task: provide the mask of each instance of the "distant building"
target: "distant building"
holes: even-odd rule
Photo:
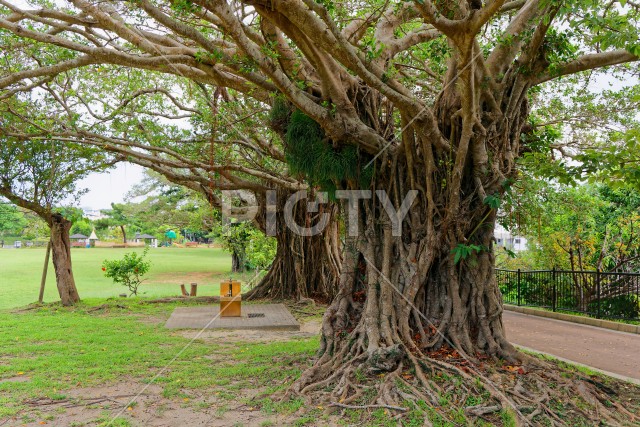
[[[157,248],[158,246],[157,238],[154,235],[136,233],[134,238],[134,242],[137,243],[144,243],[149,245],[150,247]]]
[[[510,231],[506,230],[505,228],[498,224],[497,223],[494,231],[494,235],[497,245],[516,252],[523,251],[527,249],[527,239],[521,236],[512,235]]]
[[[92,221],[93,221],[106,218],[107,216],[103,214],[100,210],[98,210],[87,208],[83,208],[83,213],[84,217]]]

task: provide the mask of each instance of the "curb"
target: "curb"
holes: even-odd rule
[[[517,306],[505,304],[503,309],[524,314],[553,319],[575,323],[603,328],[611,330],[634,334],[640,334],[640,325],[635,325],[599,319],[596,319],[584,316],[579,316],[562,313],[554,312],[528,307]]]
[[[541,351],[528,347],[516,344],[512,344],[518,348],[526,351],[532,353],[543,355],[552,359],[566,363],[570,365],[586,368],[597,373],[638,385],[640,385],[640,379],[630,377],[604,370],[568,359],[561,357],[557,356],[553,354]]]

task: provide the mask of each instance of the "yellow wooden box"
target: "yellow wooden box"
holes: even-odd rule
[[[227,280],[220,283],[220,297],[235,297],[241,293],[241,286],[240,282],[231,280]]]
[[[241,284],[237,281],[229,280],[220,283],[220,317],[241,317]]]

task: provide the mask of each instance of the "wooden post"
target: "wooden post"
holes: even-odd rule
[[[197,283],[191,283],[190,296],[196,296],[197,294]]]
[[[44,291],[45,287],[49,261],[52,244],[51,245],[51,240],[48,241],[46,253],[41,282],[38,302],[41,303],[43,302]]]
[[[184,284],[179,285],[181,286],[181,291],[183,296],[189,296],[188,292],[187,294],[186,288]]]

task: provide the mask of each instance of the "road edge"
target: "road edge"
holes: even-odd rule
[[[524,314],[547,318],[565,321],[573,323],[598,327],[616,331],[624,332],[634,334],[640,334],[640,325],[636,325],[599,319],[596,319],[585,316],[579,316],[555,312],[528,307],[517,306],[508,304],[504,304],[504,309],[507,310]]]
[[[604,375],[640,386],[640,379],[638,379],[619,374],[604,370],[588,365],[568,359],[549,353],[518,344],[512,343],[516,348],[532,353],[543,355],[546,357],[572,365],[588,369],[597,373]]]

